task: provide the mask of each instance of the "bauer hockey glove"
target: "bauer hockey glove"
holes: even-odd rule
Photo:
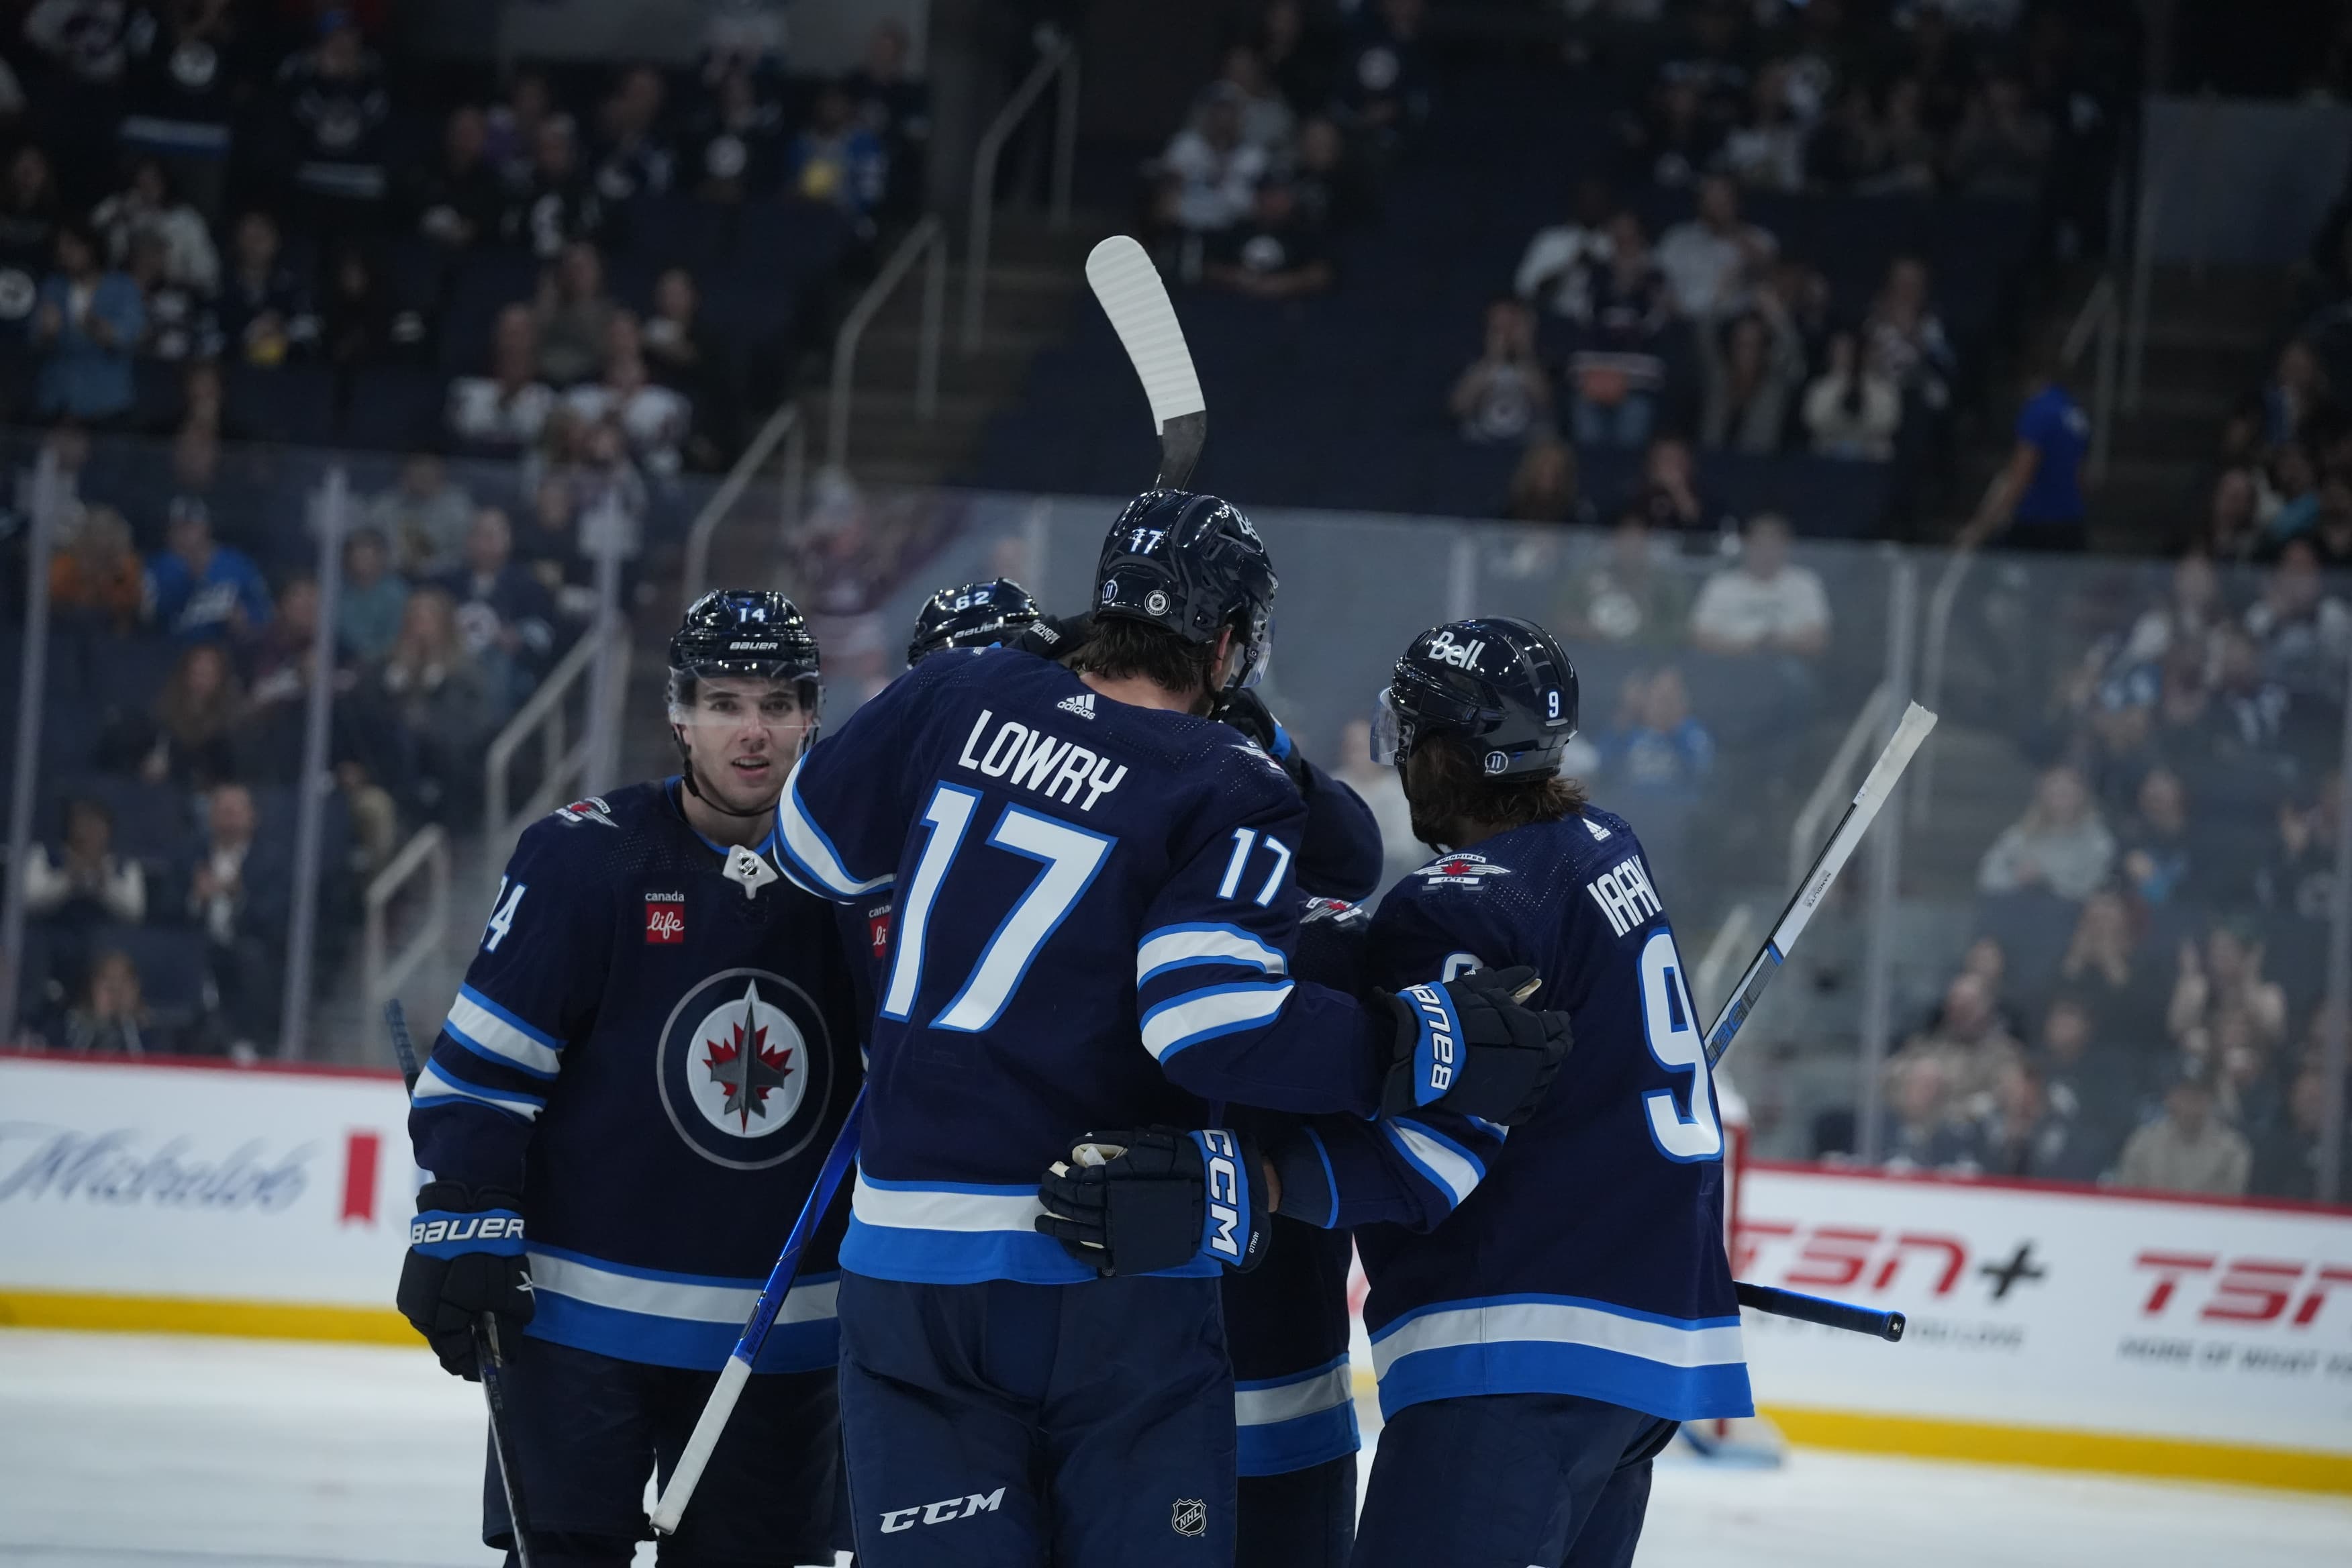
[[[479,1379],[474,1330],[482,1312],[493,1312],[517,1330],[531,1319],[534,1304],[524,1251],[524,1223],[514,1194],[491,1189],[477,1192],[453,1181],[435,1181],[422,1188],[396,1296],[397,1308],[431,1344],[446,1371],[472,1382]]]
[[[1311,774],[1291,735],[1272,714],[1262,699],[1253,689],[1242,689],[1223,693],[1210,712],[1213,719],[1236,730],[1256,742],[1285,771],[1303,795],[1311,790]]]
[[[1162,1127],[1122,1132],[1091,1133],[1073,1148],[1069,1163],[1056,1163],[1040,1185],[1040,1199],[1046,1212],[1034,1220],[1035,1229],[1060,1241],[1073,1256],[1107,1277],[1150,1274],[1207,1258],[1244,1273],[1263,1259],[1270,1233],[1258,1150],[1245,1135],[1222,1129],[1189,1131]]]
[[[1383,1114],[1404,1114],[1436,1102],[1456,1112],[1514,1127],[1535,1114],[1572,1042],[1570,1022],[1566,1013],[1531,1010],[1520,1005],[1539,984],[1532,967],[1517,966],[1497,971],[1476,970],[1448,982],[1415,985],[1385,998],[1396,1013],[1399,1027],[1398,1052],[1387,1077],[1382,1101]]]

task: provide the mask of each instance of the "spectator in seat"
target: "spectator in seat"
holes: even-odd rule
[[[517,182],[502,224],[509,241],[521,245],[541,262],[554,263],[572,245],[595,243],[606,234],[607,210],[593,182],[581,169],[576,132],[569,116],[551,115],[541,121],[531,135],[531,160],[527,176]]]
[[[1894,457],[1895,434],[1902,421],[1901,394],[1895,384],[1880,373],[1861,352],[1856,335],[1843,330],[1830,337],[1826,369],[1805,392],[1801,412],[1811,448],[1817,456],[1849,460],[1885,462]]]
[[[1552,398],[1549,379],[1536,356],[1533,312],[1519,300],[1507,297],[1491,301],[1486,308],[1483,353],[1458,376],[1447,404],[1465,440],[1480,443],[1524,443],[1538,426],[1549,423]]]
[[[117,857],[111,847],[112,816],[98,800],[77,797],[67,802],[64,839],[54,856],[46,844],[34,844],[25,868],[25,898],[28,914],[54,927],[80,931],[109,922],[132,926],[143,922],[146,910],[145,879],[140,863]]]
[[[601,109],[602,151],[593,180],[599,196],[608,203],[625,203],[640,194],[661,194],[670,189],[676,168],[676,155],[660,128],[667,88],[660,72],[651,66],[638,65],[627,68]]]
[[[117,635],[128,633],[139,621],[144,602],[143,569],[132,543],[132,531],[121,513],[110,506],[87,506],[72,520],[49,563],[49,592],[52,609],[62,617],[73,617]]]
[[[1692,642],[1706,652],[1738,656],[1774,655],[1802,660],[1816,658],[1828,647],[1831,608],[1820,576],[1810,568],[1790,562],[1791,532],[1785,520],[1773,513],[1760,513],[1748,522],[1738,563],[1717,572],[1704,584],[1691,614]]]
[[[476,510],[473,500],[463,486],[450,479],[445,461],[434,452],[418,451],[404,458],[395,486],[370,500],[365,521],[390,546],[395,571],[413,578],[430,576],[456,567]]]
[[[425,338],[424,323],[416,311],[404,308],[362,249],[349,246],[339,252],[332,262],[320,315],[320,344],[327,362],[345,375],[413,355]]]
[[[2268,945],[2282,955],[2282,973],[2315,970],[2322,963],[2332,919],[2336,853],[2339,824],[2340,776],[2333,772],[2308,795],[2284,799],[2277,807],[2274,838],[2252,876],[2252,900],[2262,918]]]
[[[2281,349],[2272,376],[2258,391],[2262,441],[2268,446],[2283,446],[2301,439],[2315,414],[2335,414],[2326,370],[2311,342],[2299,337],[2291,340]]]
[[[1895,258],[1863,325],[1866,357],[1871,370],[1895,384],[1912,409],[1941,413],[1948,405],[1956,359],[1938,315],[1933,308],[1929,271],[1924,259],[1907,256]]]
[[[1845,82],[1830,110],[1811,130],[1805,143],[1804,166],[1809,182],[1816,187],[1832,191],[1863,190],[1887,168],[1884,132],[1868,82]]]
[[[2190,827],[2189,795],[2177,773],[2159,765],[2144,774],[2137,792],[2137,811],[2121,833],[2120,873],[2125,887],[2146,906],[2210,907],[2221,894],[2215,877],[2198,854]]]
[[[2082,1156],[2088,1173],[2068,1179],[2096,1181],[2111,1165],[2137,1113],[2142,1089],[2148,1077],[2148,1061],[2118,1051],[2097,1035],[2094,1012],[2080,995],[2062,991],[2047,1006],[2034,1064],[2042,1078],[2048,1102],[2071,1120],[2078,1135],[2072,1148]]]
[[[2294,696],[2338,700],[2346,690],[2342,670],[2347,651],[2352,649],[2352,609],[2328,592],[2315,547],[2306,539],[2289,540],[2263,584],[2262,596],[2245,611],[2242,626],[2257,648],[2263,676]]]
[[[1702,351],[1706,390],[1701,428],[1702,443],[1710,449],[1728,448],[1748,455],[1771,455],[1780,449],[1794,397],[1804,384],[1805,364],[1802,343],[1786,315],[1767,302],[1771,296],[1759,291],[1758,308],[1740,314],[1720,327],[1700,323],[1695,331]]]
[[[871,236],[872,216],[887,194],[888,176],[887,156],[882,140],[858,121],[849,92],[836,83],[820,89],[809,121],[793,140],[788,154],[788,178],[792,190],[804,200],[837,207],[857,225],[861,233]]]
[[[511,454],[539,442],[557,405],[556,393],[538,376],[538,333],[532,308],[517,304],[500,310],[493,328],[490,374],[456,378],[451,384],[446,420],[453,437],[470,447]]]
[[[1264,151],[1270,168],[1284,169],[1291,163],[1297,127],[1297,113],[1272,83],[1255,47],[1246,42],[1231,45],[1224,52],[1220,74],[1211,90],[1230,88],[1236,96],[1242,139]]]
[[[1881,167],[1857,187],[1862,195],[1881,195],[1932,192],[1936,187],[1941,150],[1937,138],[1923,120],[1926,105],[1922,86],[1916,78],[1899,77],[1885,87],[1878,147]]]
[[[86,424],[101,425],[122,420],[133,406],[132,356],[145,331],[145,312],[137,287],[126,274],[101,268],[95,239],[87,228],[70,223],[60,228],[56,247],[57,269],[42,284],[33,316],[32,342],[41,359],[35,384],[35,409],[47,417],[69,417]]]
[[[191,497],[173,502],[167,525],[167,549],[149,561],[146,576],[147,619],[157,628],[181,639],[246,639],[258,633],[272,615],[268,589],[257,565],[243,551],[215,542],[208,507]]]
[[[1322,237],[1298,220],[1296,198],[1286,184],[1270,182],[1257,187],[1250,217],[1218,233],[1207,248],[1203,275],[1208,283],[1256,300],[1286,301],[1325,292],[1332,287],[1336,272]]]
[[[2251,1176],[2252,1151],[2244,1136],[2214,1116],[2214,1090],[2210,1073],[2200,1067],[2181,1069],[2166,1091],[2164,1116],[2135,1131],[2126,1142],[2116,1170],[2116,1183],[2125,1188],[2232,1197],[2245,1194]]]
[[[1889,1109],[1893,1110],[1885,1164],[1892,1168],[1937,1170],[1959,1164],[1969,1154],[1969,1135],[1955,1121],[1953,1097],[1946,1064],[1934,1057],[1919,1057],[1889,1065]]]
[[[560,390],[593,377],[602,367],[608,350],[617,307],[607,292],[603,259],[593,246],[578,242],[564,248],[560,264],[544,276],[532,311],[539,378]]]
[[[2080,472],[2089,447],[2090,422],[2064,384],[2055,352],[2045,354],[2028,381],[2028,395],[2019,414],[2011,456],[1956,543],[1970,549],[2005,533],[2003,542],[2011,549],[2078,552],[2088,546],[2087,524]]]
[[[2022,79],[2006,72],[1990,78],[1971,102],[1952,142],[1948,162],[1949,180],[1957,189],[1968,195],[2032,201],[2040,191],[2055,137],[2049,120],[2034,107]]]
[[[275,825],[274,834],[263,836],[252,794],[241,784],[220,784],[207,794],[205,837],[184,869],[188,920],[205,936],[211,970],[236,1054],[242,1055],[275,1035],[280,994],[281,960],[290,913],[291,876],[284,850],[287,825]]]
[[[1768,231],[1741,221],[1737,184],[1727,177],[1711,174],[1697,184],[1695,216],[1668,229],[1660,241],[1656,254],[1676,310],[1694,321],[1710,321],[1746,307],[1751,291],[1777,256],[1777,243]]]
[[[1979,866],[1978,883],[1980,892],[1997,894],[2039,887],[2072,902],[2085,900],[2105,883],[2115,862],[2116,839],[2101,818],[2079,772],[2063,765],[2049,769],[2041,776],[2027,811],[1998,837]]]
[[[2254,1149],[2251,1190],[2258,1195],[2309,1202],[2318,1198],[2322,1145],[2326,1115],[2326,1078],[2321,1059],[2312,1059],[2295,1076],[2286,1096],[2284,1122]]]
[[[764,94],[750,70],[738,67],[721,75],[712,86],[710,101],[690,118],[688,136],[690,167],[700,200],[730,205],[775,190],[784,158],[785,131],[782,106]]]
[[[1503,513],[1506,520],[1524,522],[1581,523],[1591,521],[1590,503],[1581,497],[1578,466],[1573,448],[1551,436],[1540,436],[1528,444],[1513,474]]]
[[[2257,517],[2258,482],[2252,468],[2233,467],[2225,469],[2215,481],[2200,542],[2218,561],[2247,563],[2263,545],[2263,531]]]
[[[137,289],[147,323],[135,352],[141,358],[176,364],[217,355],[222,342],[209,297],[173,281],[167,276],[163,237],[151,230],[135,234],[130,242],[126,273]]]
[[[1289,104],[1301,114],[1311,113],[1329,101],[1336,41],[1311,17],[1306,0],[1269,0],[1258,18],[1254,42],[1265,68]]]
[[[2164,988],[2159,962],[2144,949],[2136,933],[2131,911],[2123,898],[2114,890],[2100,890],[2084,900],[2066,952],[2055,974],[2060,990],[2084,1006],[2100,1043],[2133,1062],[2144,1064],[2158,1060],[2165,1051],[2168,994]]]
[[[1629,676],[1621,691],[1615,729],[1601,747],[1603,763],[1613,784],[1646,800],[1651,810],[1688,811],[1712,774],[1716,748],[1712,736],[1690,713],[1687,689],[1678,668],[1667,665]]]
[[[2221,922],[2207,932],[2201,952],[2196,942],[2184,940],[2179,950],[2176,978],[2167,1013],[2167,1029],[2184,1057],[2218,1063],[2221,1026],[2227,1019],[2242,1020],[2250,1031],[2246,1044],[2267,1054],[2285,1039],[2288,1005],[2283,988],[2262,974],[2265,951],[2251,931]]]
[[[507,87],[505,99],[485,111],[486,155],[504,184],[513,187],[527,184],[532,178],[541,128],[562,117],[555,105],[552,90],[543,73],[532,68],[518,72]]]
[[[362,660],[378,658],[389,652],[400,634],[411,592],[408,581],[392,568],[385,535],[372,526],[355,530],[345,542],[343,555],[343,581],[337,631],[340,645]]]
[[[1694,79],[1663,79],[1654,89],[1643,117],[1621,122],[1618,133],[1624,173],[1629,181],[1667,188],[1687,188],[1716,164],[1723,139],[1723,125],[1707,113],[1701,85]]]
[[[921,206],[927,174],[927,154],[931,129],[929,85],[908,73],[907,64],[911,46],[906,28],[896,20],[884,20],[871,31],[862,63],[844,80],[858,121],[882,142],[889,168],[886,205],[893,213],[911,213]]]
[[[281,258],[281,237],[275,218],[257,209],[241,216],[236,225],[231,262],[217,305],[224,352],[251,367],[276,367],[314,347],[319,331],[309,289]]]
[[[488,153],[488,128],[486,114],[478,105],[461,104],[448,113],[437,157],[414,176],[407,195],[417,233],[453,251],[467,249],[498,237],[506,202],[506,184]]]
[[[143,1002],[141,979],[134,962],[121,951],[110,949],[96,955],[80,994],[65,1016],[62,1048],[70,1055],[137,1057],[151,1054],[170,1054],[178,1047],[167,1034],[157,1029]]]
[[[1639,510],[1660,537],[1677,538],[1686,554],[1730,554],[1736,546],[1741,520],[1698,488],[1696,461],[1689,441],[1680,436],[1670,434],[1653,437],[1645,452],[1642,475],[1628,493],[1622,510]]]
[[[496,725],[497,715],[485,676],[457,631],[452,597],[440,587],[426,586],[411,594],[394,646],[363,677],[357,700],[371,717],[377,745],[394,748],[392,753],[410,765],[370,768],[378,777],[407,779],[413,794],[412,805],[423,816],[436,820],[476,805],[481,752]]]
[[[483,508],[474,518],[467,536],[463,564],[437,584],[453,600],[458,634],[485,673],[499,719],[511,712],[548,668],[553,649],[556,609],[546,589],[526,567],[513,561],[512,530],[507,515],[497,508]]]
[[[1665,372],[1661,341],[1672,313],[1668,286],[1652,257],[1638,218],[1622,212],[1609,221],[1607,259],[1588,262],[1581,289],[1587,314],[1579,321],[1567,363],[1572,427],[1578,441],[1585,445],[1638,447],[1650,438]]]
[[[163,244],[163,279],[201,297],[215,293],[220,282],[220,259],[203,215],[176,193],[161,161],[151,157],[134,163],[127,186],[95,207],[90,224],[103,239],[109,263],[120,268],[128,265],[133,241],[142,235],[152,235]]]
[[[230,734],[243,699],[226,649],[216,643],[201,643],[184,649],[148,713],[118,715],[100,738],[100,765],[132,773],[147,783],[199,791],[236,775],[236,763]]]
[[[1337,235],[1370,222],[1379,209],[1378,196],[1359,159],[1352,153],[1336,122],[1320,116],[1305,121],[1299,132],[1291,184],[1297,200],[1301,220],[1319,234]]]
[[[30,295],[34,280],[51,266],[63,212],[49,158],[40,146],[29,144],[18,147],[8,160],[5,184],[0,184],[0,267],[24,275],[26,294]],[[29,307],[21,303],[11,313],[21,318]]]
[[[1691,595],[1682,575],[1658,560],[1653,534],[1641,512],[1626,512],[1612,527],[1605,556],[1572,579],[1562,623],[1568,637],[1578,640],[1663,649],[1680,647],[1687,628]]]
[[[683,397],[694,414],[686,437],[688,463],[707,471],[723,468],[740,439],[736,361],[726,333],[701,313],[698,291],[689,270],[673,267],[656,280],[653,311],[639,327],[638,341],[649,376]]]
[[[172,0],[148,5],[128,33],[129,114],[121,130],[123,145],[157,155],[208,221],[219,218],[238,115],[272,65],[249,9],[225,0]]]
[[[1609,185],[1598,177],[1587,176],[1579,180],[1571,209],[1565,221],[1538,231],[1530,240],[1515,271],[1514,287],[1517,295],[1570,321],[1586,319],[1590,305],[1584,289],[1587,267],[1606,263],[1612,251],[1608,226],[1618,207]]]
[[[279,70],[276,91],[286,119],[294,159],[292,183],[306,197],[318,226],[330,233],[346,233],[371,226],[387,194],[385,132],[392,112],[380,63],[365,44],[355,19],[346,11],[332,8],[320,15],[318,44],[288,58]]]
[[[682,447],[689,436],[692,408],[677,392],[650,381],[640,344],[640,332],[635,318],[625,310],[614,315],[601,378],[573,389],[564,396],[565,405],[585,425],[609,423],[621,433],[633,460],[648,473],[666,478],[677,474],[682,463]]]
[[[2082,1124],[2070,1101],[2055,1094],[2035,1064],[2022,1060],[2008,1063],[1996,1073],[1988,1108],[1972,1124],[1967,1163],[1984,1174],[2000,1178],[2084,1183],[2093,1182],[2103,1173],[2107,1151],[2095,1130]]]
[[[1251,212],[1257,185],[1269,176],[1270,163],[1264,149],[1246,141],[1243,134],[1241,96],[1230,84],[1215,84],[1189,123],[1174,136],[1160,159],[1160,189],[1155,207],[1160,222],[1196,236],[1217,233],[1237,223]]]
[[[1334,97],[1351,126],[1379,147],[1391,151],[1427,119],[1431,101],[1420,35],[1423,24],[1424,0],[1378,0],[1357,12],[1355,27],[1345,47]]]
[[[1937,1016],[1930,1026],[1909,1038],[1889,1064],[1896,1068],[1925,1058],[1938,1064],[1946,1089],[1963,1112],[1979,1110],[2000,1071],[2022,1059],[2021,1047],[2004,1027],[1991,991],[1980,976],[1963,971],[1948,984]]]
[[[1722,168],[1743,185],[1752,189],[1788,192],[1803,188],[1806,127],[1790,104],[1791,82],[1788,63],[1777,60],[1766,63],[1753,77],[1746,117],[1725,137],[1720,160]]]

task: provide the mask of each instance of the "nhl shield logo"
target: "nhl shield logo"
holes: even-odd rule
[[[831,1040],[820,1010],[798,986],[767,971],[739,967],[714,974],[680,999],[664,1028],[656,1066],[660,1099],[674,1130],[703,1158],[728,1168],[754,1170],[771,1167],[801,1153],[823,1124],[833,1087]]]
[[[1205,1500],[1195,1499],[1179,1499],[1172,1503],[1171,1529],[1181,1537],[1196,1538],[1204,1535],[1206,1525]]]

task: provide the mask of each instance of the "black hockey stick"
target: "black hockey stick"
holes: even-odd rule
[[[1907,1321],[1903,1313],[1863,1307],[1767,1286],[1737,1281],[1734,1291],[1740,1305],[1769,1313],[1899,1342],[1904,1335]]]
[[[495,1313],[482,1312],[472,1330],[488,1414],[492,1442],[513,1534],[514,1555],[520,1568],[531,1568],[532,1558],[526,1538],[527,1510],[512,1438],[506,1394],[506,1366]],[[383,1018],[406,1089],[412,1096],[422,1067],[406,1023],[403,1005],[396,996],[384,1003]]]
[[[1206,438],[1205,402],[1186,342],[1160,276],[1140,243],[1122,234],[1102,240],[1089,254],[1086,265],[1087,279],[1121,341],[1142,384],[1160,439],[1160,456],[1154,487],[1179,490],[1187,485]]]

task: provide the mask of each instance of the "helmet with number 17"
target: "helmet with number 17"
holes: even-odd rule
[[[1394,666],[1391,682],[1378,696],[1372,731],[1373,761],[1385,765],[1402,764],[1425,738],[1446,735],[1462,742],[1484,776],[1502,781],[1556,774],[1562,749],[1578,731],[1579,689],[1577,674],[1559,643],[1538,625],[1517,617],[1480,617],[1438,626],[1416,637]]]
[[[951,648],[984,647],[1011,640],[1040,619],[1040,611],[1034,597],[1016,582],[1002,577],[940,590],[927,600],[919,611],[907,653],[909,668],[932,655]]]
[[[1179,490],[1150,490],[1139,495],[1123,510],[1106,537],[1097,573],[1094,610],[1097,618],[1128,618],[1154,624],[1194,645],[1212,645],[1228,627],[1234,631],[1236,658],[1223,684],[1227,690],[1255,685],[1262,676],[1272,653],[1272,609],[1278,581],[1255,525],[1234,505],[1215,496]]]

